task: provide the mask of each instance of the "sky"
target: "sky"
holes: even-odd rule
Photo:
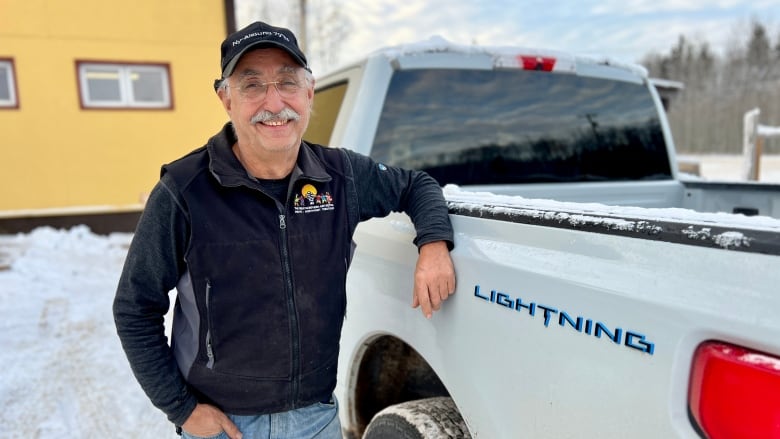
[[[724,54],[735,41],[746,42],[752,20],[759,20],[766,28],[774,45],[780,33],[780,0],[494,0],[486,3],[467,0],[307,0],[310,61],[315,72],[332,68],[383,46],[418,42],[437,35],[456,43],[543,48],[587,54],[606,55],[623,61],[638,62],[648,53],[667,54],[682,34],[694,42],[707,41],[717,54]],[[291,28],[297,33],[299,28],[297,1],[236,0],[237,22],[240,27],[258,19]],[[340,46],[338,60],[332,60],[319,56],[316,49],[317,43],[329,38],[331,47]],[[348,26],[331,26],[325,18],[341,12]]]

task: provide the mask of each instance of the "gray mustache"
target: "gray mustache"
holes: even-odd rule
[[[277,121],[283,121],[292,120],[296,121],[300,119],[300,114],[289,108],[285,108],[278,113],[274,113],[266,110],[261,111],[251,118],[250,122],[253,124],[270,122]]]

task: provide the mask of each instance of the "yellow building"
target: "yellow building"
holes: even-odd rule
[[[58,0],[0,0],[0,217],[57,211],[140,210],[144,198],[158,179],[160,166],[200,146],[228,120],[211,85],[219,75],[219,44],[234,26],[233,0],[80,0],[75,2]]]

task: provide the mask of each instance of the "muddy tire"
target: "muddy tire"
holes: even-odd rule
[[[447,397],[437,397],[406,402],[388,407],[376,414],[369,424],[362,439],[418,439],[471,438],[466,425],[452,399]]]

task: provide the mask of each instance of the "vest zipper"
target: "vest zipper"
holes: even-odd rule
[[[292,357],[292,372],[291,403],[295,404],[298,398],[300,375],[300,346],[297,310],[295,302],[292,274],[286,229],[286,216],[283,214],[279,214],[279,223],[281,239],[281,249],[282,261],[284,269],[285,285],[287,297],[287,306],[290,319],[290,325]]]
[[[211,286],[210,281],[206,278],[206,297],[205,301],[206,311],[206,321],[207,325],[206,340],[206,349],[208,360],[206,367],[209,369],[213,369],[215,360],[212,343],[211,330],[211,315],[210,304]]]

